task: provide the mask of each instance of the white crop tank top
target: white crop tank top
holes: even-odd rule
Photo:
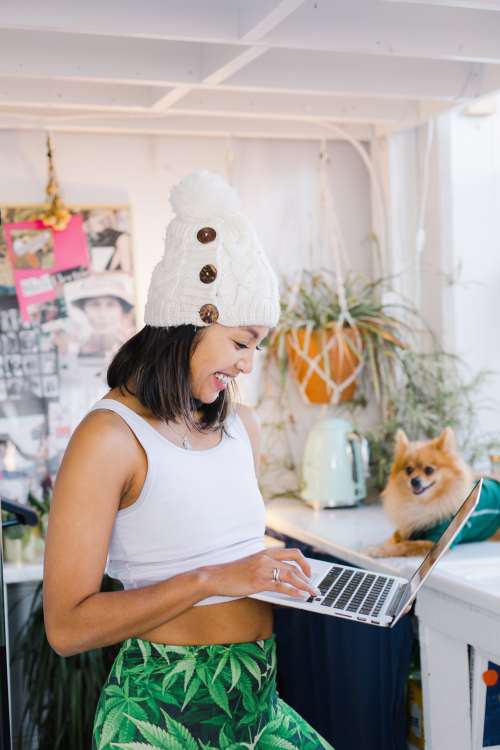
[[[148,464],[147,475],[140,495],[132,505],[117,512],[111,537],[106,568],[108,575],[121,581],[125,589],[143,587],[202,566],[230,562],[264,549],[265,508],[256,477],[251,443],[245,426],[234,410],[226,420],[225,426],[231,438],[224,433],[220,442],[214,447],[202,450],[187,450],[177,446],[159,433],[155,428],[131,409],[118,401],[106,398],[98,401],[89,411],[104,409],[116,412],[128,425],[144,449]],[[196,603],[200,605],[219,603],[243,597],[214,596]]]

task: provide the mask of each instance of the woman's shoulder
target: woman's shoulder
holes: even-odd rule
[[[106,408],[103,404],[103,408],[96,408],[91,410],[86,413],[77,426],[73,433],[71,441],[81,443],[90,442],[95,448],[105,445],[108,447],[120,445],[122,448],[125,443],[133,445],[135,441],[128,426],[118,413]]]

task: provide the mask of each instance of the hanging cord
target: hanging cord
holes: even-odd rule
[[[378,176],[374,168],[373,160],[368,155],[359,141],[354,138],[345,130],[339,126],[331,122],[321,121],[321,126],[328,130],[335,133],[351,144],[362,160],[370,176],[372,190],[376,209],[380,218],[380,275],[385,278],[386,274],[386,259],[387,253],[386,248],[388,220],[383,194]]]
[[[425,246],[426,239],[425,222],[425,216],[427,205],[429,183],[430,163],[433,143],[434,131],[434,120],[430,120],[427,124],[426,133],[426,143],[423,166],[420,201],[418,209],[415,239],[415,259],[416,281],[416,304],[419,308],[421,304],[422,268],[422,257]]]

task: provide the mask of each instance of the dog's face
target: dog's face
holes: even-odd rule
[[[452,491],[454,486],[464,481],[464,468],[456,451],[456,446],[454,434],[451,428],[446,428],[437,438],[425,442],[415,443],[410,443],[404,432],[399,429],[396,435],[395,455],[387,491],[395,490],[400,497],[425,504],[432,503],[433,499],[442,497]]]

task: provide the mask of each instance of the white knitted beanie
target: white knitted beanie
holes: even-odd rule
[[[156,327],[177,326],[182,324],[209,325],[216,322],[228,326],[258,325],[272,327],[277,324],[280,313],[278,282],[251,224],[241,213],[237,194],[221,176],[205,171],[197,171],[183,178],[171,191],[170,200],[175,216],[167,226],[164,255],[153,271],[145,311],[145,324]]]

